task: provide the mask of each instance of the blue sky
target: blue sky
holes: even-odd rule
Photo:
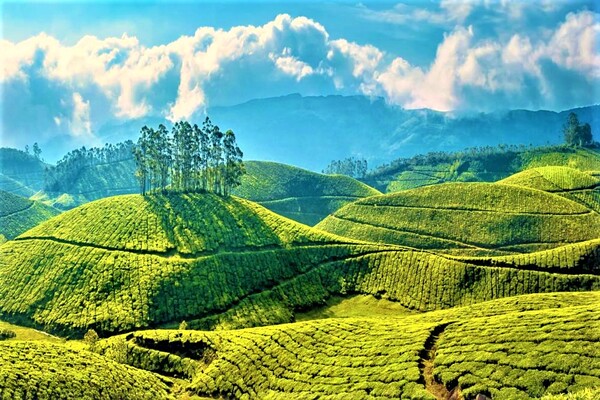
[[[103,141],[98,135],[104,126],[152,116],[171,120],[200,118],[208,106],[235,104],[256,98],[298,93],[305,95],[361,95],[382,97],[391,105],[407,108],[430,108],[443,111],[476,112],[515,108],[561,110],[600,102],[600,53],[597,38],[600,33],[600,15],[594,1],[568,1],[445,0],[439,1],[373,2],[267,1],[235,2],[80,2],[1,2],[0,74],[2,117],[0,146],[22,147],[35,141],[46,143],[60,138],[74,145],[98,145]]]

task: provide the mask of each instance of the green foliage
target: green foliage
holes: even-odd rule
[[[241,179],[241,185],[234,190],[234,194],[247,199],[258,202],[267,208],[279,214],[308,225],[314,225],[327,216],[346,204],[360,198],[382,194],[376,190],[348,176],[336,175],[332,176],[320,174],[283,164],[271,162],[250,161],[244,164],[247,172]]]
[[[529,169],[513,175],[498,182],[504,184],[517,185],[550,192],[557,192],[579,190],[589,189],[600,185],[600,179],[596,178],[589,174],[573,168],[561,166],[552,166],[548,167],[541,167]]]
[[[16,337],[16,333],[13,331],[8,329],[2,328],[0,328],[0,341],[13,338]]]
[[[35,342],[8,341],[0,343],[0,397],[4,399],[111,399],[169,399],[173,398],[169,393],[169,389],[162,379],[151,373],[126,366],[87,351],[73,349],[63,345],[39,341]]]
[[[517,186],[482,183],[448,183],[399,192],[394,194],[363,199],[345,206],[320,223],[315,227],[342,236],[375,242],[408,245],[416,248],[444,250],[460,249],[463,253],[500,254],[504,251],[513,252],[518,245],[520,252],[539,250],[571,243],[595,239],[600,229],[600,216],[582,205],[553,194]]]
[[[563,132],[566,144],[570,146],[580,146],[578,147],[586,146],[592,144],[593,140],[591,129],[591,126],[587,123],[580,125],[577,115],[573,112],[571,112],[568,117],[567,121],[563,127]]]
[[[368,174],[365,182],[385,192],[392,192],[414,188],[422,186],[454,181],[463,182],[483,181],[488,182],[498,181],[521,171],[536,167],[555,166],[563,166],[578,169],[582,171],[600,170],[600,154],[597,149],[585,148],[575,148],[567,146],[555,146],[531,148],[502,145],[494,148],[490,147],[475,149],[469,149],[454,153],[433,153],[416,156],[410,159],[399,159]]]
[[[240,184],[240,178],[245,172],[242,160],[243,154],[237,145],[235,134],[230,130],[224,133],[206,117],[202,129],[185,121],[175,122],[170,136],[164,125],[160,124],[157,130],[144,126],[141,130],[141,135],[133,151],[136,167],[135,175],[140,185],[142,195],[151,190],[169,190],[185,192],[198,191],[207,191],[226,196],[230,194],[232,189]]]
[[[96,343],[99,339],[99,337],[95,330],[91,329],[86,332],[86,333],[83,338],[84,342],[91,348],[93,348]]]
[[[36,201],[29,200],[20,196],[0,190],[0,234],[9,240],[14,238],[22,233],[44,221],[58,214],[60,211]]]
[[[44,169],[49,166],[34,156],[13,148],[0,148],[0,190],[7,191],[21,196],[28,197],[42,189],[44,181]]]
[[[213,332],[158,330],[134,332],[100,341],[96,351],[110,358],[117,358],[137,368],[186,379],[183,390],[192,395],[241,399],[316,398],[336,399],[435,398],[424,389],[422,365],[428,343],[435,331],[442,332],[437,340],[433,374],[450,388],[459,385],[463,394],[472,399],[477,392],[491,393],[496,398],[530,398],[569,392],[577,393],[564,398],[587,399],[597,385],[600,357],[595,345],[599,339],[600,311],[595,307],[600,300],[600,292],[555,293],[520,296],[480,303],[475,305],[414,315],[379,318],[336,318],[232,331]]]
[[[214,194],[171,194],[164,195],[128,195],[99,200],[66,212],[41,224],[0,248],[0,314],[5,318],[16,319],[62,334],[83,334],[90,328],[102,335],[156,325],[176,326],[184,319],[192,329],[222,329],[264,325],[292,321],[296,312],[323,305],[330,296],[345,293],[381,294],[405,307],[420,310],[439,309],[518,294],[563,290],[573,291],[599,288],[598,265],[600,240],[584,242],[540,252],[506,257],[467,258],[443,256],[419,250],[356,242],[301,225],[279,216],[252,202],[233,197],[225,199]],[[561,199],[564,204],[554,206],[555,210],[567,213],[580,206]],[[549,196],[543,192],[522,189]],[[421,201],[418,195],[410,201]]]
[[[448,326],[438,345],[435,369],[435,373],[446,384],[458,382],[465,397],[473,396],[479,392],[490,393],[493,398],[507,398],[522,399],[537,398],[547,394],[571,392],[600,386],[600,353],[596,347],[600,337],[600,312],[596,307],[580,306],[509,314],[457,322]]]

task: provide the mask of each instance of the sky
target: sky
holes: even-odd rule
[[[0,2],[0,104],[1,116],[0,147],[23,147],[27,144],[63,141],[72,147],[102,145],[102,128],[154,116],[171,121],[203,119],[207,107],[238,104],[253,99],[299,93],[303,95],[360,95],[382,97],[390,105],[410,109],[426,108],[455,112],[489,112],[508,109],[559,110],[600,103],[600,13],[595,1],[554,1],[458,0],[387,2],[311,1],[256,1],[186,2],[135,1],[127,2]]]

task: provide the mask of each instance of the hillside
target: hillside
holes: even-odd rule
[[[7,191],[27,198],[43,188],[44,180],[44,170],[48,165],[31,155],[19,150],[10,148],[0,148],[0,190]]]
[[[91,327],[103,335],[135,329],[160,326],[178,326],[183,319],[193,328],[220,329],[266,325],[292,321],[296,312],[324,304],[330,296],[347,293],[382,294],[403,306],[417,310],[429,310],[469,304],[517,294],[564,290],[574,291],[600,289],[600,277],[597,270],[600,253],[600,239],[541,252],[512,257],[459,259],[403,247],[355,242],[298,224],[247,200],[195,194],[169,194],[143,197],[139,195],[116,196],[89,203],[52,218],[0,247],[0,318],[38,327],[64,335],[80,335]],[[563,207],[582,207],[563,199]]]
[[[37,194],[35,198],[45,203],[61,209],[70,209],[79,205],[101,198],[122,194],[130,194],[139,192],[139,185],[134,176],[135,170],[135,163],[132,159],[115,162],[111,162],[85,167],[80,172],[74,179],[64,183],[65,190],[58,192],[47,191]]]
[[[494,182],[508,177],[519,172],[536,167],[557,166],[567,167],[586,172],[600,171],[600,149],[576,149],[564,146],[559,146],[532,148],[524,148],[502,146],[495,148],[472,149],[453,153],[432,153],[421,155],[408,159],[399,159],[370,173],[365,180],[366,183],[387,193],[447,182]]]
[[[408,316],[377,318],[337,318],[233,331],[206,332],[157,330],[134,332],[99,342],[97,350],[106,357],[125,361],[136,368],[181,378],[186,382],[183,386],[187,393],[214,398],[254,399],[315,398],[340,399],[411,398],[434,399],[433,394],[448,396],[448,391],[455,391],[470,400],[480,393],[500,399],[526,399],[569,392],[588,391],[600,386],[599,355],[595,347],[600,338],[600,312],[596,306],[600,299],[600,292],[528,295],[482,303],[472,306]]]
[[[360,200],[344,207],[317,225],[319,229],[347,237],[384,243],[403,245],[424,249],[453,251],[462,254],[500,254],[504,252],[530,252],[598,238],[600,230],[600,215],[577,203],[551,193],[510,185],[483,183],[449,183],[402,191],[397,193]]]
[[[554,193],[577,202],[597,212],[600,212],[600,176],[594,175],[569,167],[540,167],[528,169],[498,182],[499,183],[522,186]]]
[[[314,225],[327,216],[346,204],[361,198],[381,194],[376,190],[350,177],[341,175],[323,175],[288,165],[270,162],[250,161],[245,163],[247,174],[242,177],[242,184],[234,190],[234,194],[256,202],[277,213],[308,225]]]
[[[23,197],[4,191],[0,190],[0,242],[2,237],[9,240],[14,238],[22,233],[44,221],[58,214],[58,210],[36,201],[29,200]]]
[[[160,376],[110,360],[85,350],[78,350],[68,346],[44,341],[29,342],[21,341],[0,342],[0,395],[6,399],[132,399],[173,399],[169,393],[170,389]]]

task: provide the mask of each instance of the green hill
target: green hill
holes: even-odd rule
[[[463,258],[446,256],[403,247],[355,242],[291,221],[247,200],[196,194],[169,194],[143,197],[139,195],[116,196],[89,203],[52,218],[0,247],[0,318],[42,328],[63,335],[80,335],[91,327],[103,335],[147,327],[176,326],[184,319],[192,328],[217,329],[257,326],[293,321],[295,313],[324,304],[333,295],[356,293],[380,295],[411,309],[430,310],[468,304],[523,293],[600,289],[598,272],[600,240],[584,242],[537,253],[491,258]],[[567,209],[573,204],[564,199]]]
[[[19,150],[11,148],[0,148],[0,190],[7,191],[27,198],[43,188],[44,182],[44,170],[49,165],[31,155]]]
[[[130,194],[139,192],[139,185],[134,176],[135,168],[135,162],[131,159],[126,160],[109,162],[83,167],[75,177],[67,182],[62,183],[62,188],[59,192],[46,189],[43,193],[38,193],[35,198],[48,204],[64,210],[73,208],[79,205],[102,198],[122,194]]]
[[[600,185],[600,179],[589,174],[573,168],[560,166],[531,168],[511,176],[498,182],[499,183],[517,185],[550,192],[559,192],[581,190],[592,189]]]
[[[499,399],[525,399],[570,392],[589,393],[600,385],[599,354],[596,346],[600,338],[600,292],[557,293],[522,296],[482,303],[472,306],[408,316],[377,318],[337,318],[233,331],[206,332],[161,330],[141,331],[110,338],[99,343],[96,349],[104,356],[124,361],[135,367],[160,374],[179,377],[188,384],[181,384],[187,393],[213,398],[256,399],[318,398],[333,399],[417,398],[434,399],[453,390],[468,399],[474,399],[478,392]]]
[[[48,219],[58,214],[59,211],[42,203],[30,200],[20,196],[0,190],[0,236],[4,236],[8,240],[12,239],[31,228]]]
[[[236,195],[259,203],[265,207],[279,214],[311,226],[315,224],[344,205],[360,198],[382,194],[376,190],[350,177],[341,175],[326,175],[316,173],[292,166],[271,162],[250,161],[245,163],[247,174],[242,177],[242,184],[234,190]]]
[[[419,155],[409,159],[399,159],[370,173],[365,182],[383,192],[390,193],[435,184],[450,182],[494,182],[508,177],[519,172],[536,167],[558,166],[567,167],[584,171],[600,171],[600,150],[562,146],[527,148],[511,146],[501,146],[493,148],[470,149],[454,153],[431,153],[424,155]]]
[[[561,196],[580,203],[599,213],[600,211],[600,177],[568,167],[539,167],[526,170],[499,181],[499,183],[517,185],[559,194]]]
[[[484,183],[449,183],[441,185],[434,185],[361,200],[346,206],[318,224],[317,228],[346,237],[434,250],[456,251],[460,254],[500,254],[504,252],[535,251],[598,238],[600,230],[600,216],[582,205],[554,194],[518,186]]]
[[[170,389],[160,376],[110,360],[85,350],[77,350],[65,345],[40,341],[33,342],[17,341],[0,342],[0,396],[4,399],[146,399],[170,399],[175,398],[169,393]]]

